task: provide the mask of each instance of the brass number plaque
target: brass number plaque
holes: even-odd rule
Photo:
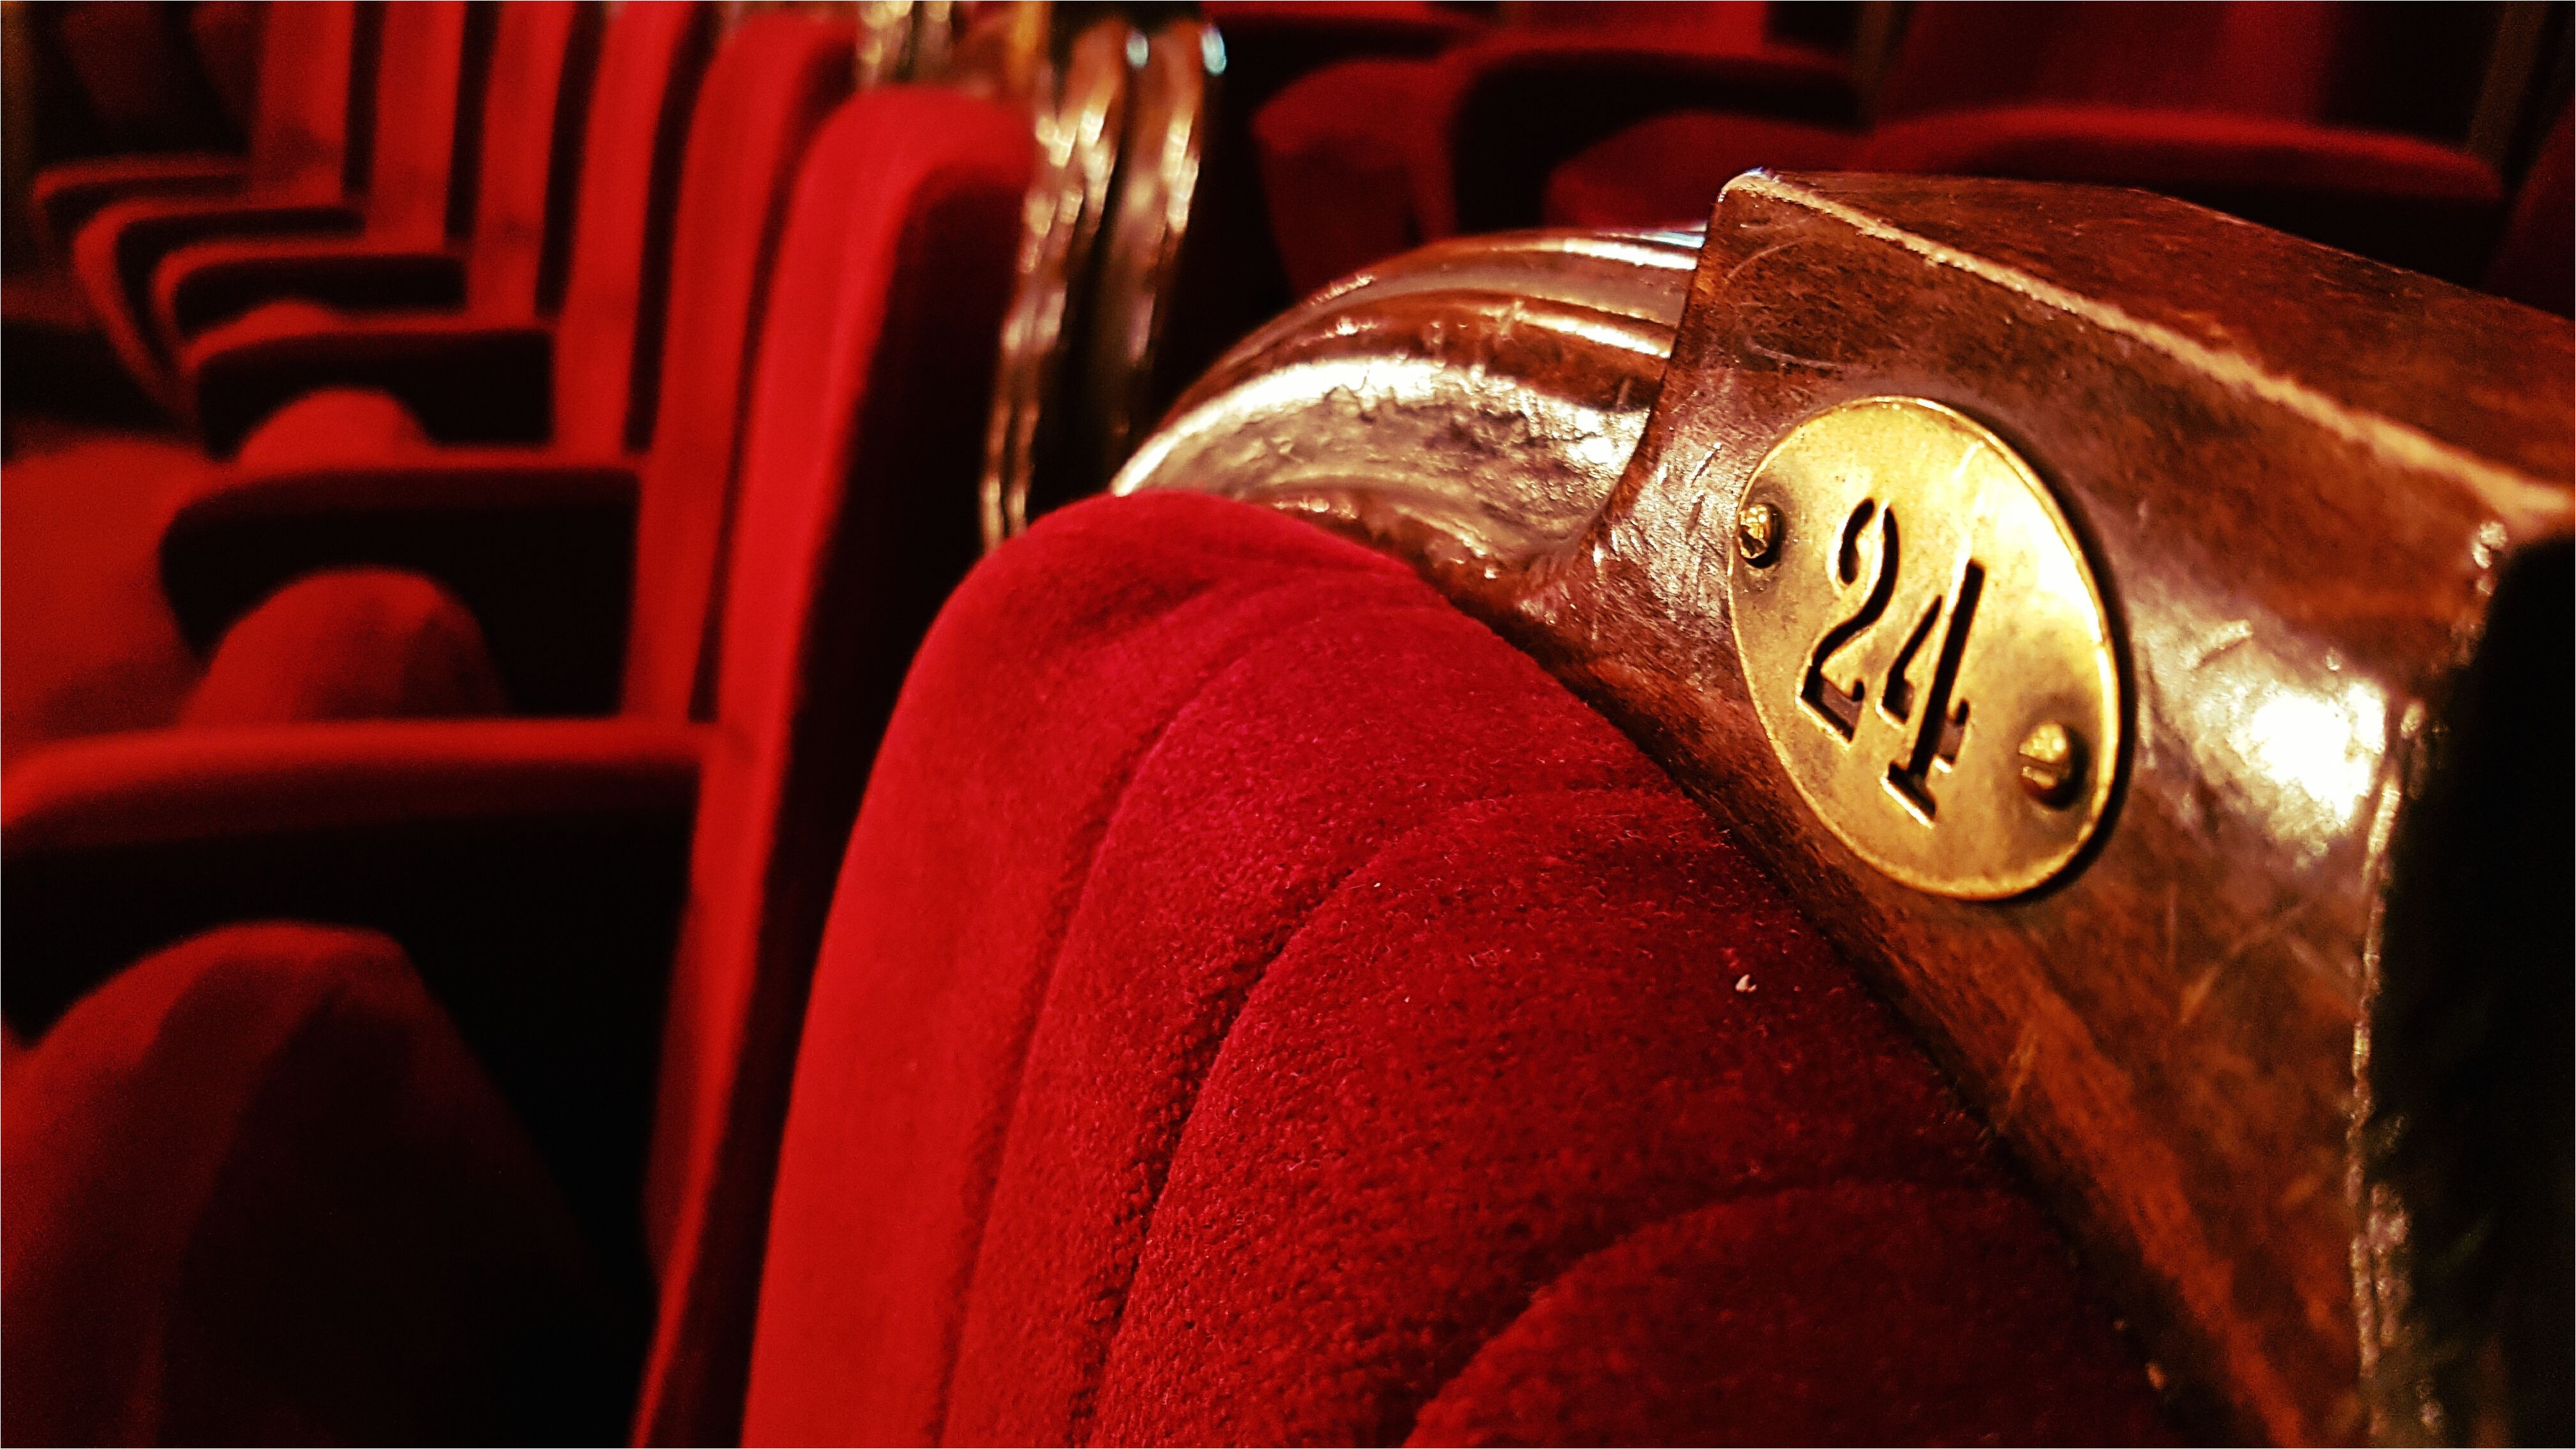
[[[1995,900],[2034,889],[2066,867],[2103,820],[2121,756],[2122,685],[2100,595],[2078,542],[2044,484],[1997,436],[1951,409],[1917,399],[1884,396],[1842,404],[1795,427],[1762,461],[1740,506],[1729,583],[1733,629],[1758,715],[1792,782],[1833,833],[1866,861],[1911,886],[1952,897]]]

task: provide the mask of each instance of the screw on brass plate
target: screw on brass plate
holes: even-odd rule
[[[2080,741],[2064,725],[2050,720],[2034,728],[2020,745],[2018,755],[2020,780],[2026,792],[2037,801],[2052,808],[2061,808],[2071,801],[2082,772]]]
[[[1753,503],[1739,511],[1737,541],[1740,554],[1746,562],[1757,567],[1767,566],[1777,554],[1781,531],[1781,518],[1778,510],[1769,503]]]

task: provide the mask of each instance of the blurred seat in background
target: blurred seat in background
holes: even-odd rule
[[[268,408],[334,382],[344,386],[285,411],[242,462],[249,474],[379,462],[437,436],[543,437],[559,404],[574,447],[606,459],[625,448],[639,406],[650,428],[651,393],[631,380],[654,377],[661,354],[661,313],[638,299],[664,285],[676,175],[709,39],[707,6],[640,6],[611,24],[594,89],[585,59],[565,83],[575,7],[512,7],[500,39],[527,42],[502,51],[540,62],[486,98],[497,125],[484,129],[488,209],[477,213],[472,243],[461,258],[442,247],[383,254],[439,264],[465,288],[465,310],[345,320],[309,304],[280,304],[241,325],[258,336],[228,346],[219,332],[192,351],[189,379],[237,405],[210,410],[220,433],[237,437]],[[159,549],[166,528],[185,501],[230,477],[194,450],[147,438],[111,437],[13,461],[5,490],[8,606],[0,626],[0,667],[8,671],[0,749],[9,758],[51,739],[173,722],[230,612],[183,633],[165,598]],[[546,316],[560,307],[575,331],[559,371]],[[290,284],[301,274],[290,253],[282,271],[263,271]],[[586,144],[559,144],[572,124],[587,125]],[[373,252],[345,251],[360,281]]]
[[[2459,147],[2389,130],[2344,124],[2381,90],[2369,33],[2421,20],[2394,8],[2236,3],[2175,7],[2118,3],[1994,5],[1971,0],[1933,0],[1914,7],[1877,102],[1877,129],[1838,157],[1795,134],[1765,134],[1737,118],[1703,111],[1663,116],[1606,139],[1558,168],[1549,181],[1548,221],[1585,227],[1669,224],[1702,219],[1723,182],[1756,164],[1786,170],[1843,168],[2132,186],[2178,197],[2382,261],[2466,283],[2482,273],[2497,235],[2504,190],[2494,168]],[[2406,113],[2382,105],[2376,115],[2392,121]]]
[[[70,238],[71,269],[85,302],[130,379],[166,407],[177,407],[173,359],[152,321],[154,276],[164,256],[190,243],[228,237],[290,233],[357,233],[415,247],[434,247],[448,235],[453,185],[472,165],[459,166],[460,118],[475,114],[497,12],[458,0],[421,0],[384,9],[362,8],[356,18],[381,24],[351,26],[351,75],[370,76],[367,116],[340,126],[319,149],[347,172],[332,186],[319,157],[297,156],[296,183],[274,189],[256,186],[235,197],[137,197],[112,202],[93,213]],[[339,74],[323,57],[306,56],[288,67],[309,85],[308,73]],[[299,134],[288,145],[303,151]],[[349,104],[360,104],[353,84]]]
[[[1359,62],[1315,72],[1280,94],[1256,122],[1260,171],[1291,276],[1301,295],[1350,270],[1424,240],[1539,223],[1548,171],[1586,146],[1638,120],[1680,109],[1715,109],[1751,119],[1772,138],[1794,137],[1803,154],[1826,155],[1856,126],[1858,102],[1847,64],[1832,54],[1770,36],[1771,7],[1743,0],[1664,7],[1610,7],[1610,14],[1491,36],[1424,63]]]
[[[9,915],[9,1021],[32,1041],[11,1068],[6,1272],[11,1364],[0,1406],[11,1438],[245,1440],[283,1431],[364,1442],[415,1437],[617,1439],[710,1444],[736,1435],[770,1174],[822,911],[872,753],[916,638],[975,549],[971,480],[1032,146],[1024,116],[996,103],[922,89],[889,89],[853,99],[827,125],[804,165],[767,308],[711,728],[644,722],[321,724],[127,738],[65,747],[7,776],[7,884],[60,909]],[[140,949],[246,919],[301,916],[375,928],[379,935],[285,927],[217,932],[127,971]],[[151,1345],[199,1355],[166,1365]],[[639,1409],[635,1373],[652,1334]]]
[[[2515,199],[2507,231],[2484,282],[2487,290],[2565,317],[2575,310],[2576,270],[2568,264],[2576,242],[2571,240],[2571,227],[2576,225],[2576,189],[2571,182],[2571,114],[2563,108],[2547,135]]]
[[[437,448],[418,441],[313,464],[237,469],[182,504],[160,542],[161,579],[184,635],[210,659],[181,720],[230,723],[364,713],[624,712],[676,722],[700,714],[712,672],[719,576],[774,254],[799,163],[816,128],[849,90],[854,27],[793,13],[755,15],[730,34],[699,87],[668,242],[646,248],[611,237],[577,253],[572,297],[555,329],[558,436],[551,448]],[[475,640],[480,675],[461,694],[385,709],[414,638],[432,646],[445,631],[426,620],[389,629],[367,625],[385,589],[433,584]],[[642,280],[665,291],[661,306],[640,306],[629,265],[658,250],[668,271]],[[675,6],[638,6],[619,23],[646,29],[679,13]],[[645,221],[640,208],[600,206],[591,219],[616,228]],[[636,428],[650,430],[643,449],[628,446]],[[417,582],[391,586],[386,569]]]

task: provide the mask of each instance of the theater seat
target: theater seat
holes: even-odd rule
[[[682,153],[701,79],[715,46],[712,6],[675,4],[642,7],[604,22],[583,7],[514,8],[505,14],[492,62],[470,234],[461,245],[417,250],[364,238],[234,242],[184,249],[155,278],[156,319],[179,361],[178,397],[210,452],[223,457],[264,429],[329,427],[329,419],[279,420],[280,406],[316,387],[351,384],[396,395],[427,432],[445,441],[537,442],[572,414],[548,409],[550,356],[542,335],[559,314],[577,330],[607,325],[589,316],[610,299],[626,330],[579,337],[578,359],[611,392],[625,384],[640,292],[660,290]],[[592,403],[594,411],[621,410],[622,399]]]
[[[163,258],[183,246],[216,238],[289,234],[364,234],[417,247],[433,246],[444,236],[455,172],[456,119],[470,80],[480,78],[479,55],[470,64],[466,44],[470,24],[489,22],[472,15],[465,0],[423,0],[389,9],[382,16],[369,150],[361,193],[246,194],[240,198],[141,197],[122,199],[97,210],[72,238],[71,269],[85,302],[128,375],[151,396],[176,407],[174,361],[153,323],[153,277]]]
[[[0,839],[13,906],[6,919],[10,1024],[34,1033],[17,1075],[53,1055],[140,1114],[171,1086],[72,1026],[101,1001],[122,1000],[136,938],[157,944],[248,917],[319,918],[381,928],[408,951],[529,1131],[622,1297],[660,1303],[638,1401],[632,1345],[610,1335],[621,1405],[652,1442],[715,1443],[735,1434],[768,1190],[792,1052],[831,877],[905,660],[976,544],[973,477],[1034,143],[1016,110],[949,92],[892,87],[847,102],[814,143],[785,229],[752,406],[711,725],[696,729],[655,722],[404,722],[178,731],[75,744],[43,754],[0,780]],[[190,1218],[190,1208],[110,1195],[76,1214],[51,1200],[0,1216],[9,1250],[97,1261],[137,1222]],[[459,1381],[458,1412],[494,1410],[462,1430],[379,1413],[310,1432],[364,1443],[469,1435],[508,1442],[606,1438],[593,1420],[567,1431]],[[339,1391],[285,1361],[181,1430],[137,1428],[135,1434],[238,1442],[283,1434],[269,1408]],[[170,1298],[138,1285],[144,1316],[224,1341],[278,1312],[250,1295]],[[68,1269],[26,1293],[10,1281],[10,1352],[34,1323],[78,1354],[83,1283]],[[81,1161],[141,1183],[196,1143],[83,1138]],[[11,1408],[35,1423],[80,1423],[75,1381],[13,1372]],[[368,1340],[358,1318],[340,1352],[369,1364],[404,1355],[406,1339]],[[234,1050],[259,1071],[301,1042],[243,1032]],[[422,1162],[470,1172],[485,1144],[430,1145]],[[227,1261],[255,1266],[294,1248],[293,1237],[240,1243]],[[460,1333],[505,1344],[512,1324],[485,1320]],[[54,1168],[0,1164],[13,1190]],[[356,1228],[404,1220],[355,1202]],[[62,1013],[62,1002],[103,978],[106,990]],[[297,1102],[329,1093],[309,1076]],[[641,1041],[660,1031],[660,1068]],[[263,960],[294,953],[253,941]]]
[[[2410,137],[2266,117],[2093,106],[2038,105],[1951,112],[1880,128],[1847,159],[1850,169],[2117,185],[2156,191],[2382,262],[2458,282],[2474,280],[2483,268],[2498,230],[2503,194],[2493,167],[2463,151]]]
[[[261,23],[256,110],[245,155],[203,152],[98,158],[49,166],[33,180],[31,208],[52,253],[66,257],[75,233],[99,210],[117,199],[158,194],[240,194],[284,200],[326,200],[340,196],[359,8],[353,0],[315,0],[276,7],[275,23]],[[201,5],[200,16],[217,8]]]
[[[293,300],[350,311],[459,305],[516,319],[534,316],[543,302],[540,273],[551,270],[559,281],[569,243],[567,206],[580,168],[579,142],[591,75],[601,68],[599,16],[571,0],[534,0],[504,9],[489,22],[488,53],[479,75],[467,74],[458,106],[463,126],[456,149],[454,199],[437,232],[316,238],[235,238],[188,244],[163,257],[152,274],[150,300],[156,339],[185,372],[191,341],[206,331]]]
[[[1853,126],[1857,108],[1847,68],[1822,52],[1764,41],[1765,7],[1752,4],[1669,6],[1678,19],[1634,14],[1595,29],[1553,28],[1485,37],[1424,62],[1354,62],[1318,70],[1281,91],[1254,123],[1263,183],[1291,281],[1302,294],[1414,242],[1538,224],[1548,173],[1565,158],[1630,125],[1676,109],[1710,109],[1832,134]]]
[[[1549,182],[1549,220],[1589,228],[1703,220],[1724,182],[1755,166],[1975,176],[2136,187],[2188,200],[2343,250],[2457,281],[2482,268],[2496,228],[2502,190],[2492,168],[2465,152],[2414,138],[2268,117],[2079,105],[2031,105],[1946,112],[1884,126],[1865,138],[1842,138],[1810,128],[1756,126],[1738,117],[1693,112],[1658,118],[1603,141],[1560,166]]]
[[[603,1285],[569,1210],[520,1124],[394,942],[375,933],[271,922],[228,927],[154,954],[81,1003],[7,1071],[5,1215],[15,1223],[114,1222],[113,1233],[11,1232],[0,1268],[9,1372],[0,1393],[0,1433],[19,1443],[484,1442],[496,1422],[523,1426],[529,1442],[595,1442],[615,1433],[622,1401],[606,1342]]]
[[[301,636],[262,628],[281,587],[305,572],[395,568],[440,585],[488,629],[503,692],[529,712],[627,710],[673,720],[690,717],[711,668],[711,612],[741,458],[746,394],[783,213],[809,140],[847,89],[851,28],[795,14],[746,21],[699,86],[686,151],[672,216],[648,215],[657,184],[642,146],[600,168],[604,196],[585,212],[585,234],[599,242],[576,257],[570,302],[554,330],[557,443],[549,448],[436,448],[397,401],[383,392],[338,390],[306,396],[252,433],[236,470],[183,503],[160,540],[161,582],[188,638],[224,656]],[[640,6],[620,19],[650,34],[667,77],[677,7]],[[292,718],[292,695],[277,696],[269,718]],[[602,131],[636,107],[603,106]],[[384,446],[341,451],[351,433]],[[642,287],[665,291],[658,309],[638,299]]]
[[[288,404],[246,442],[228,470],[181,446],[125,439],[12,462],[6,504],[10,592],[0,748],[10,759],[48,742],[111,730],[164,726],[187,714],[203,660],[223,649],[225,628],[263,598],[308,569],[417,559],[420,540],[438,535],[414,516],[395,531],[415,547],[390,559],[285,553],[257,545],[283,529],[270,508],[266,532],[249,535],[203,521],[226,500],[255,514],[243,489],[264,482],[263,499],[290,492],[307,520],[408,503],[431,518],[440,516],[439,479],[481,480],[485,512],[468,512],[469,530],[506,545],[501,520],[565,502],[541,486],[569,460],[584,467],[586,540],[579,553],[541,540],[549,567],[501,567],[502,582],[588,607],[550,616],[574,656],[597,656],[575,672],[559,653],[540,661],[513,654],[504,634],[497,663],[529,707],[610,708],[615,699],[635,503],[624,458],[657,425],[719,460],[713,485],[721,499],[776,221],[805,140],[845,84],[829,77],[847,30],[800,17],[763,17],[741,28],[722,78],[698,84],[706,15],[702,6],[632,6],[609,25],[580,176],[579,246],[525,246],[526,238],[492,238],[512,265],[477,268],[475,301],[465,313],[386,317],[366,329],[324,313],[311,330],[228,351],[205,346],[199,364],[243,379],[246,397],[296,396],[298,381],[342,376],[380,384],[410,376],[405,398],[376,387],[323,387]],[[422,416],[444,426],[497,391],[516,415],[552,423],[559,451],[437,449]],[[718,545],[712,525],[684,545],[663,545],[660,505],[651,509],[656,547],[692,547],[706,574]],[[705,175],[674,197],[692,126]],[[179,547],[177,589],[166,539],[175,522],[205,545],[196,556]],[[647,308],[643,291],[680,284],[692,299],[672,308]],[[552,328],[537,326],[536,308],[549,290],[562,308]],[[478,364],[466,387],[439,380]],[[278,659],[278,669],[309,671],[311,660]],[[539,261],[565,268],[545,287]],[[314,486],[316,474],[345,475],[339,486]],[[293,718],[282,695],[269,718]]]
[[[1861,139],[1846,132],[1789,122],[1687,111],[1642,122],[1587,147],[1557,167],[1546,182],[1545,221],[1552,226],[1598,228],[1701,224],[1726,180],[1755,168],[1842,169]]]
[[[1150,495],[1071,506],[989,559],[944,613],[912,670],[854,833],[815,974],[774,1202],[744,1438],[749,1442],[2137,1442],[2169,1439],[2142,1367],[1917,1046],[1696,807],[1608,723],[1399,565],[1284,516],[1226,500]]]

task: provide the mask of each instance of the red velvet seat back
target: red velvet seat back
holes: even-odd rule
[[[598,455],[640,445],[650,426],[649,408],[639,428],[629,419],[637,407],[636,378],[652,368],[658,340],[641,321],[659,313],[681,162],[708,52],[713,49],[713,7],[689,3],[621,6],[606,38],[583,134],[571,258],[556,331],[553,414],[558,442],[578,452]]]
[[[2502,187],[2491,167],[2462,150],[2406,136],[2213,111],[2161,111],[2135,107],[2028,105],[1942,113],[1881,127],[1857,147],[1845,163],[1854,170],[1991,177],[2136,187],[2187,200],[2317,242],[2459,283],[2471,282],[2483,271],[2502,210]]]
[[[187,14],[187,26],[201,69],[228,117],[246,134],[257,112],[259,54],[267,13],[267,0],[199,0]]]
[[[279,922],[218,928],[152,954],[89,994],[7,1069],[7,1112],[0,1122],[6,1235],[0,1275],[8,1306],[0,1429],[14,1444],[468,1443],[500,1431],[538,1442],[596,1442],[612,1431],[622,1388],[601,1267],[523,1125],[394,941],[374,933]]]
[[[548,312],[559,301],[569,249],[570,198],[581,161],[581,126],[600,43],[598,8],[573,0],[518,0],[501,12],[485,86],[467,273],[467,309],[482,316],[517,320],[535,316],[541,309],[541,279],[551,269],[554,295],[542,299]]]
[[[707,1442],[731,1437],[739,1406],[769,1181],[796,1032],[831,880],[880,728],[916,639],[977,546],[974,480],[1034,143],[1025,117],[1010,108],[945,91],[891,88],[850,100],[817,137],[800,178],[767,303],[731,547],[714,727],[701,784],[692,885],[672,982],[645,1217],[664,1288],[640,1431],[652,1441]]]
[[[407,246],[435,246],[447,237],[451,184],[457,180],[458,122],[469,78],[479,84],[480,55],[469,62],[468,30],[474,23],[490,24],[492,16],[477,17],[469,0],[404,0],[387,6],[383,12],[372,152],[366,191],[367,230],[386,241]]]
[[[852,839],[813,985],[774,1200],[745,1430],[746,1442],[2123,1442],[2164,1436],[2145,1377],[1915,1045],[1694,805],[1601,717],[1398,565],[1280,514],[1193,495],[1076,504],[986,561],[935,626],[907,682]]]
[[[357,0],[315,0],[273,6],[263,26],[256,108],[248,146],[247,183],[253,191],[329,197],[340,194],[352,106],[372,104],[372,95],[352,96],[359,13]]]
[[[1422,141],[1430,146],[1414,159],[1415,203],[1427,239],[1533,225],[1541,218],[1546,178],[1555,165],[1627,125],[1675,110],[1706,107],[1817,127],[1849,127],[1856,117],[1856,100],[1846,68],[1831,56],[1795,47],[1761,45],[1758,26],[1747,46],[1739,29],[1720,26],[1703,31],[1653,32],[1592,38],[1552,34],[1497,38],[1460,49],[1440,59]]]
[[[668,302],[658,336],[636,329],[633,416],[652,428],[637,527],[637,560],[623,699],[630,711],[676,720],[691,715],[711,634],[710,615],[770,278],[800,162],[817,128],[851,86],[855,26],[775,14],[751,19],[732,36],[706,82],[689,142],[667,248]],[[565,348],[557,352],[558,386],[572,385],[566,368],[606,367]],[[605,375],[589,382],[595,392],[610,389]]]
[[[219,149],[225,144],[221,119],[209,86],[191,56],[177,5],[81,2],[52,6],[56,47],[112,148],[119,151],[158,151],[187,148]]]
[[[2241,0],[2180,6],[2124,0],[2038,0],[2034,3],[1996,3],[1992,0],[1935,0],[1915,7],[1878,97],[1877,114],[1882,121],[1947,110],[2032,102],[2077,102],[2211,110],[2294,119],[2323,119],[2330,90],[2336,45],[2347,18],[2339,6],[2311,0]]]
[[[2576,156],[2571,149],[2571,112],[2563,107],[2517,191],[2510,219],[2484,282],[2488,290],[2565,317],[2576,304],[2576,274],[2570,270],[2571,228],[2576,228]]]

